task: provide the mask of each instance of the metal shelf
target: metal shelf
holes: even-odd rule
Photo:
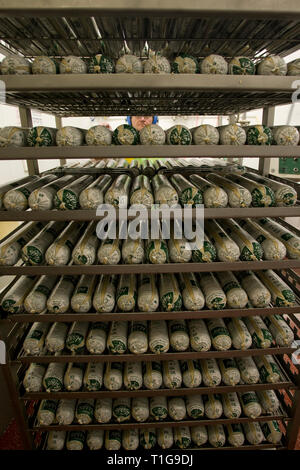
[[[199,108],[202,114],[215,115],[232,114],[262,107],[289,104],[293,93],[297,88],[295,77],[291,76],[269,76],[182,74],[75,74],[61,75],[2,75],[1,80],[6,84],[6,99],[7,103],[20,106],[34,108],[63,117],[72,116],[105,115],[149,114],[168,115],[180,114],[187,115],[199,114]]]
[[[223,425],[230,424],[254,422],[260,422],[274,420],[279,420],[290,421],[292,419],[283,414],[277,414],[275,415],[263,415],[254,419],[246,417],[235,418],[233,419],[226,418],[214,419],[203,419],[193,420],[173,421],[169,420],[141,422],[121,423],[93,424],[86,425],[82,424],[61,425],[41,426],[34,426],[29,430],[34,432],[44,430],[50,431],[51,430],[66,430],[70,431],[87,430],[110,430],[117,429],[121,430],[134,429],[141,429],[149,427],[157,428],[166,427],[178,427],[185,426],[192,427],[202,425],[214,425],[221,424]]]
[[[97,216],[95,210],[58,210],[34,211],[30,210],[24,211],[12,211],[0,210],[0,221],[82,221],[101,220],[104,216]],[[300,217],[300,205],[298,205],[291,207],[270,207],[256,208],[252,207],[246,208],[233,208],[229,207],[223,208],[204,208],[204,219],[245,218],[282,217]],[[196,213],[196,209],[192,209],[192,215],[195,219]],[[174,219],[174,214],[171,211],[170,218]],[[128,221],[134,218],[133,216],[128,216]],[[116,215],[118,218],[118,209],[116,209]],[[150,211],[148,211],[148,218],[150,218]]]
[[[54,362],[61,363],[69,363],[74,362],[78,363],[101,362],[105,363],[116,362],[141,362],[158,361],[198,359],[244,357],[249,356],[253,356],[293,354],[299,348],[295,347],[271,347],[273,348],[259,349],[235,350],[232,349],[224,351],[211,350],[206,352],[198,352],[194,351],[182,352],[171,352],[159,354],[154,354],[150,353],[144,354],[125,354],[101,354],[97,355],[89,354],[71,355],[70,353],[57,356],[51,355],[44,355],[32,356],[21,355],[14,361],[11,363],[50,363]]]
[[[105,322],[112,321],[154,320],[170,320],[174,319],[174,312],[157,311],[155,312],[123,312],[101,313],[79,313],[69,312],[62,314],[47,313],[39,314],[19,313],[21,314],[9,314],[6,321],[19,323],[45,322],[66,322],[83,321],[94,322],[101,321]],[[290,315],[300,312],[300,307],[298,303],[296,307],[276,307],[260,308],[238,309],[211,310],[205,309],[198,311],[176,311],[176,319],[200,319],[217,318],[246,317],[255,315],[260,316],[279,314],[285,314]]]
[[[51,275],[75,275],[90,274],[94,275],[105,274],[128,274],[151,273],[173,273],[196,272],[218,272],[231,271],[254,270],[277,269],[280,262],[280,269],[295,268],[300,268],[300,260],[290,259],[276,261],[244,261],[232,262],[194,263],[178,263],[156,264],[130,264],[108,265],[75,265],[53,266],[44,265],[42,266],[0,266],[0,275],[42,275],[46,274]]]
[[[94,392],[86,391],[68,392],[70,391],[53,392],[50,394],[47,392],[27,392],[20,396],[20,400],[40,400],[49,398],[54,399],[83,399],[90,398],[94,399],[105,398],[125,398],[161,396],[180,396],[200,394],[200,395],[212,393],[225,393],[251,391],[274,390],[280,390],[287,389],[296,390],[297,386],[288,381],[268,384],[267,383],[261,384],[261,383],[250,385],[245,384],[233,386],[222,385],[214,387],[182,388],[174,389],[161,389],[153,390],[143,389],[131,391],[127,390],[110,391],[106,390]]]
[[[190,157],[244,157],[251,158],[296,157],[300,158],[300,146],[266,146],[244,145],[239,146],[229,145],[190,145],[186,146],[182,145],[131,145],[87,146],[75,147],[58,147],[54,146],[46,147],[18,147],[0,148],[0,160],[29,160],[58,159],[62,158],[71,159],[110,158],[135,158]]]

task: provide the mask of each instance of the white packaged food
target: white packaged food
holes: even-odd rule
[[[206,325],[203,319],[196,319],[194,320],[189,320],[188,324],[189,326],[190,341],[191,347],[194,351],[207,351],[211,349],[211,339]]]
[[[157,431],[157,442],[159,446],[163,449],[168,449],[172,447],[174,442],[173,436],[173,432],[172,428],[166,427],[162,427],[164,428],[158,428]]]
[[[163,361],[163,378],[164,386],[169,389],[180,388],[182,383],[182,376],[180,368],[180,365],[178,360],[171,360],[169,361]]]
[[[204,202],[204,206],[208,208],[215,208],[226,207],[228,203],[228,197],[226,192],[221,188],[215,184],[209,182],[203,178],[199,175],[191,175],[189,178],[192,183],[202,191],[203,195]]]
[[[80,390],[82,388],[83,382],[84,371],[85,365],[80,363],[68,363],[68,365],[64,378],[64,384],[67,390],[72,392]]]
[[[225,359],[218,359],[218,363],[220,370],[222,378],[223,383],[227,384],[225,385],[233,386],[237,385],[240,381],[241,377],[234,358],[230,359],[231,358]]]
[[[156,311],[159,305],[159,296],[158,291],[155,280],[155,275],[151,274],[141,274],[139,278],[138,297],[137,302],[139,310],[143,312]]]
[[[205,416],[209,419],[218,419],[222,416],[223,410],[221,399],[221,396],[216,394],[211,394],[207,395],[203,395],[203,399],[205,411]]]
[[[64,376],[66,365],[65,363],[61,363],[53,362],[48,365],[46,372],[43,378],[43,385],[45,390],[50,393],[62,391],[63,390],[64,382]]]
[[[83,74],[87,73],[87,67],[86,63],[79,57],[70,55],[68,56],[63,57],[59,65],[60,73],[61,74],[71,74],[69,73],[78,74]]]
[[[82,235],[79,239],[74,248],[72,252],[72,259],[75,264],[80,265],[90,265],[94,264],[96,260],[98,247],[100,242],[97,236],[95,231],[96,227],[96,222],[91,221]]]
[[[239,357],[235,358],[238,367],[240,372],[241,378],[246,384],[253,384],[258,383],[260,376],[259,377],[259,372],[254,361],[253,361],[252,357],[248,356],[250,357]]]
[[[24,352],[28,355],[39,355],[42,353],[45,343],[45,338],[47,333],[49,329],[50,323],[40,322],[35,322],[31,327],[23,343]]]
[[[208,427],[208,439],[211,446],[216,448],[218,447],[222,447],[225,445],[226,439],[223,427],[222,425],[211,425],[209,426]]]
[[[228,72],[228,64],[224,58],[220,55],[212,54],[203,59],[200,66],[201,68],[201,73],[204,74],[219,74],[226,75]]]
[[[121,432],[117,430],[112,430],[114,431],[106,431],[105,434],[105,449],[111,451],[116,451],[120,450],[121,446]]]
[[[187,414],[189,417],[194,419],[198,419],[204,416],[204,405],[202,395],[187,395],[186,398],[186,406]]]
[[[215,359],[214,358],[211,358],[207,359],[201,359],[199,360],[202,373],[202,377],[204,385],[208,387],[211,387],[220,385],[221,381],[221,374],[219,368]]]
[[[202,377],[200,367],[197,361],[195,360],[185,360],[187,361],[182,361],[180,362],[182,375],[183,383],[187,388],[194,388],[199,387],[200,383],[201,385]]]
[[[207,325],[211,338],[213,347],[217,350],[221,351],[231,349],[232,341],[229,332],[225,325],[223,318],[213,318],[206,321]]]
[[[153,419],[157,421],[166,419],[168,415],[168,409],[167,400],[165,396],[153,396],[155,397],[150,397],[150,415]]]
[[[87,322],[73,322],[73,323],[68,333],[68,335],[66,341],[66,347],[71,351],[75,351],[80,349],[84,347],[85,346],[86,338],[89,327],[89,323]]]
[[[23,381],[23,385],[27,393],[28,392],[38,392],[42,390],[42,386],[43,378],[45,374],[46,370],[46,364],[41,364],[31,363],[27,370],[26,371]]]
[[[47,446],[47,450],[54,450],[58,451],[63,449],[65,444],[66,435],[66,431],[51,431],[48,433]]]
[[[86,436],[86,433],[82,431],[70,431],[67,436],[66,445],[67,450],[74,451],[72,450],[78,451],[83,450],[84,445]]]
[[[221,394],[222,403],[223,407],[223,412],[226,417],[226,418],[230,419],[239,418],[242,412],[241,406],[236,392],[232,392],[232,393]]]
[[[262,412],[262,409],[257,396],[255,392],[247,391],[249,392],[245,392],[239,393],[239,396],[242,407],[244,414],[252,419],[254,419],[260,416]]]
[[[38,411],[37,415],[37,419],[40,426],[49,426],[54,423],[55,419],[57,406],[58,402],[55,400],[53,400],[46,399],[41,401]]]
[[[126,362],[124,366],[124,384],[127,390],[137,390],[141,388],[143,384],[142,367],[142,363],[140,362]]]
[[[104,398],[100,399],[97,399],[95,405],[94,416],[98,423],[107,423],[111,421],[112,415],[112,399],[110,398]]]
[[[107,312],[111,312],[114,308],[115,304],[116,288],[116,276],[112,275],[101,275],[99,282],[95,290],[93,301],[93,305],[96,311],[100,313]]]
[[[164,311],[180,311],[182,308],[182,298],[178,284],[177,280],[174,274],[159,274],[159,282],[160,302],[162,307]]]
[[[168,351],[170,346],[169,339],[167,324],[165,320],[152,320],[149,324],[149,347],[152,352],[156,354],[160,354]]]
[[[108,328],[108,323],[100,322],[93,322],[89,331],[88,335],[86,339],[86,347],[91,354],[102,354],[106,347]]]
[[[133,399],[132,397],[131,412],[132,416],[135,421],[140,422],[144,422],[148,420],[150,412],[149,407],[149,401],[148,397],[134,397]]]
[[[205,220],[205,229],[207,231],[209,238],[214,245],[216,250],[219,261],[228,262],[234,262],[238,260],[240,256],[240,249],[238,245],[225,231],[217,221],[213,220]]]
[[[74,312],[81,313],[86,313],[90,311],[92,306],[92,301],[94,290],[96,283],[96,276],[90,275],[82,275],[80,278],[71,298],[71,306]]]
[[[256,71],[258,75],[286,75],[287,73],[287,65],[284,59],[278,55],[271,55],[271,56],[264,58],[257,66],[257,67]]]
[[[151,361],[148,361],[143,364],[143,377],[144,385],[146,388],[151,390],[158,389],[162,386],[163,380],[162,374],[162,370],[160,362],[155,361],[149,362]]]
[[[132,321],[129,328],[128,343],[128,348],[131,353],[136,354],[143,354],[147,352],[148,348],[148,334],[147,321]]]
[[[131,429],[123,431],[122,436],[122,445],[125,450],[129,450],[131,451],[136,450],[139,446],[139,430],[137,429]]]
[[[9,313],[13,314],[22,313],[24,309],[24,301],[27,296],[30,292],[34,286],[37,280],[37,277],[27,276],[21,276],[6,293],[1,300],[1,307],[3,311]]]
[[[94,400],[92,399],[79,399],[77,403],[75,415],[76,419],[79,424],[83,424],[86,425],[91,423],[93,419],[94,413]]]
[[[77,400],[75,399],[63,399],[59,401],[59,402],[56,413],[56,419],[59,425],[69,425],[73,423],[75,416],[76,404]]]
[[[186,321],[178,319],[179,320],[169,320],[168,324],[170,344],[173,349],[177,351],[184,351],[188,349],[189,345],[189,336]]]
[[[191,427],[191,436],[193,443],[199,447],[207,443],[208,438],[208,434],[205,426],[201,425],[197,426],[195,426]]]
[[[89,450],[99,450],[103,447],[104,437],[104,431],[102,430],[89,430],[87,434],[86,442],[88,447],[89,447]]]
[[[191,437],[190,430],[188,427],[184,426],[185,427],[175,427],[174,430],[174,441],[176,446],[181,449],[185,449],[191,446]]]
[[[232,340],[232,344],[235,349],[240,350],[245,350],[250,348],[252,344],[252,338],[250,333],[243,319],[237,317],[233,317],[227,320],[226,325],[229,331]]]
[[[120,423],[125,422],[130,420],[131,414],[131,399],[129,398],[123,397],[125,398],[118,398],[113,400],[113,404],[112,408],[113,416],[119,424]]]
[[[229,125],[225,125],[218,127],[218,129],[220,136],[220,144],[223,145],[244,145],[246,142],[246,133],[244,129],[240,126],[236,124],[227,124]]]
[[[44,275],[39,278],[38,282],[37,282],[34,287],[27,296],[24,301],[24,307],[27,312],[33,314],[38,314],[43,312],[47,307],[47,301],[50,295],[53,288],[57,281],[57,277],[49,275],[50,276]]]
[[[261,444],[264,439],[264,435],[263,434],[259,423],[257,422],[245,422],[247,423],[243,423],[243,427],[247,441],[251,444],[253,445],[257,445]]]
[[[103,382],[103,370],[104,366],[103,363],[99,362],[94,363],[90,362],[89,362],[86,368],[86,369],[83,381],[84,386],[90,391],[98,391],[101,389]]]
[[[109,363],[106,365],[106,369],[104,377],[104,386],[109,390],[119,390],[122,386],[123,382],[122,365],[123,364],[115,362],[113,363]]]
[[[175,421],[181,421],[185,419],[186,417],[186,407],[184,399],[181,397],[170,397],[168,400],[168,413],[171,419]]]
[[[133,274],[122,274],[120,277],[118,286],[116,299],[117,301],[117,306],[121,311],[128,312],[134,310],[136,305],[137,295],[137,287],[136,276]]]

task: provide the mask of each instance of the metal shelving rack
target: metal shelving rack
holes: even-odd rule
[[[127,0],[125,9],[122,0],[110,0],[109,5],[103,0],[85,0],[67,1],[50,0],[45,4],[39,0],[27,2],[12,0],[8,3],[0,0],[0,35],[2,52],[20,53],[29,58],[43,54],[58,57],[70,54],[86,57],[99,52],[99,48],[109,56],[116,58],[125,41],[134,52],[141,55],[146,40],[152,49],[165,49],[170,54],[184,52],[199,56],[217,53],[226,56],[247,55],[256,59],[265,52],[285,56],[299,48],[300,8],[298,0],[289,0],[279,3],[274,0],[263,2],[256,0],[250,6],[240,3],[238,11],[234,0],[215,0],[209,8],[191,0],[155,2]],[[271,126],[274,118],[274,106],[289,103],[293,92],[297,90],[294,77],[178,75],[161,76],[139,74],[131,75],[0,76],[6,87],[7,103],[19,106],[22,127],[32,126],[30,107],[55,114],[57,127],[61,127],[61,118],[67,116],[147,114],[232,114],[260,107],[264,108],[263,123]],[[21,344],[29,325],[38,320],[63,322],[84,321],[94,322],[100,320],[97,313],[78,314],[71,312],[55,315],[46,312],[41,315],[19,314],[11,315],[0,324],[12,327],[5,337],[8,363],[2,366],[26,448],[32,448],[35,433],[52,429],[126,429],[146,426],[150,423],[79,425],[40,427],[26,416],[26,405],[29,401],[45,399],[153,396],[158,395],[173,396],[253,390],[275,389],[281,398],[282,408],[275,418],[281,421],[285,434],[281,444],[243,445],[244,449],[284,448],[293,449],[296,443],[300,420],[300,369],[293,344],[291,348],[273,347],[267,350],[225,351],[170,353],[158,356],[162,360],[170,358],[231,357],[273,353],[282,373],[282,382],[269,384],[205,387],[193,389],[125,390],[92,392],[26,393],[21,384],[22,376],[27,365],[38,358],[23,355]],[[298,337],[300,330],[300,323],[296,315],[300,310],[299,276],[291,269],[300,268],[300,260],[285,260],[278,263],[266,262],[241,262],[235,263],[148,265],[37,267],[22,266],[0,267],[1,275],[84,273],[193,272],[274,268],[297,293],[297,303],[295,307],[282,308],[271,306],[265,309],[241,309],[186,311],[176,312],[176,318],[217,318],[282,313]],[[300,157],[300,147],[196,146],[187,147],[173,146],[127,146],[62,148],[55,147],[37,148],[0,149],[0,160],[27,160],[29,174],[39,173],[38,159],[59,159],[63,164],[67,158],[108,157],[112,158],[135,157],[260,157],[259,172],[269,176],[269,158],[274,157]],[[205,209],[205,218],[252,217],[300,217],[300,208],[299,204],[290,208]],[[78,220],[83,221],[96,220],[95,211],[28,211],[24,212],[0,211],[0,220]],[[77,356],[65,355],[55,357],[47,355],[39,357],[39,362],[73,362],[147,360],[158,359],[157,355],[83,355]],[[174,312],[114,312],[101,315],[101,321],[174,318]],[[201,424],[228,423],[254,421],[249,418],[241,417],[237,419],[201,420]],[[171,422],[171,426],[199,424],[199,421]],[[257,421],[270,420],[273,416],[260,416]],[[162,423],[151,423],[158,428]],[[290,404],[285,403],[284,396],[288,398]]]

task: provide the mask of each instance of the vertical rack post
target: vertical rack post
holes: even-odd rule
[[[19,107],[19,112],[21,124],[22,127],[29,128],[33,126],[32,121],[31,109],[29,108]],[[39,174],[39,170],[38,161],[36,160],[27,160],[27,166],[29,175],[34,175]]]
[[[59,116],[55,116],[55,120],[56,128],[59,129],[62,127],[62,118]],[[61,158],[60,160],[60,164],[62,167],[65,163],[66,165],[67,160],[65,158]]]
[[[275,111],[275,107],[267,107],[263,109],[262,124],[266,126],[270,127],[274,125]],[[267,176],[270,172],[271,160],[270,158],[260,158],[259,165],[259,171],[263,176]]]

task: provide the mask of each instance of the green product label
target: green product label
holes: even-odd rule
[[[65,205],[65,208],[71,210],[73,210],[79,208],[79,201],[77,196],[73,191],[66,189],[64,190],[63,191],[62,197],[62,201]]]
[[[108,439],[110,440],[114,440],[119,442],[120,444],[121,442],[121,432],[119,431],[108,431]]]
[[[115,353],[113,354],[124,353],[122,352],[126,351],[126,345],[122,342],[118,340],[113,340],[112,343],[111,347],[110,345],[109,348],[110,352]]]
[[[87,415],[92,419],[93,419],[94,411],[93,406],[87,403],[80,403],[78,406],[77,410],[77,414],[80,415],[80,414]]]
[[[26,250],[26,254],[29,260],[34,264],[41,264],[44,260],[42,253],[41,254],[40,250],[33,246],[27,246]]]
[[[235,288],[240,288],[240,286],[238,282],[234,281],[231,281],[227,283],[223,286],[223,292],[224,290],[225,294],[229,293],[227,292]]]
[[[293,236],[295,235],[293,235],[289,233],[285,233],[281,235],[281,238],[285,241],[287,241],[295,237]]]
[[[80,286],[77,290],[76,294],[87,294],[89,289],[88,286]]]
[[[129,417],[130,415],[130,408],[124,405],[118,405],[114,408],[113,412],[115,416],[120,417]]]
[[[47,287],[47,286],[40,284],[40,285],[36,287],[35,291],[38,292],[42,293],[43,294],[48,297],[50,295],[51,291],[52,290]]]
[[[291,290],[285,289],[281,291],[281,292],[285,300],[289,303],[294,303],[295,301],[295,297],[294,293]],[[286,303],[283,299],[277,298],[276,299],[276,305],[281,306],[286,305]]]
[[[2,302],[2,309],[6,311],[8,311],[12,313],[17,313],[19,309],[19,307],[14,307],[12,306],[16,303],[15,301],[10,299],[7,299]]]
[[[182,205],[189,204],[193,206],[191,207],[195,207],[196,204],[201,204],[203,203],[203,199],[202,192],[199,190],[195,188],[190,187],[185,189],[181,192],[180,197],[181,198],[179,198]]]
[[[94,391],[99,391],[101,389],[101,385],[99,381],[95,379],[89,379],[88,384],[88,386],[89,390]]]
[[[203,416],[203,409],[202,411],[199,407],[199,409],[193,409],[191,412],[191,417],[195,419],[199,418],[199,417]]]
[[[285,193],[282,199],[284,204],[284,205],[288,206],[290,205],[294,205],[296,200],[296,196],[294,194],[290,193]]]
[[[216,260],[217,253],[215,248],[210,242],[204,241],[203,248],[202,250],[193,250],[192,253],[192,260],[195,262],[212,262]]]
[[[129,382],[129,386],[130,390],[136,390],[140,388],[140,384],[136,381],[132,380]]]
[[[168,413],[167,409],[161,406],[157,406],[153,408],[152,407],[152,411],[154,415],[154,416],[162,418],[166,417]]]
[[[54,414],[56,413],[57,406],[57,402],[56,402],[52,400],[45,400],[43,403],[41,410],[49,411]]]
[[[81,264],[86,264],[87,262],[87,257],[84,255],[79,255],[77,258],[77,260],[81,262]]]
[[[242,400],[245,406],[246,405],[252,403],[258,403],[258,400],[255,394],[256,393],[247,392],[249,393],[244,393],[242,396]]]
[[[231,73],[234,75],[254,75],[255,73],[255,66],[253,62],[249,59],[244,57],[237,60],[239,61],[239,65],[235,64],[231,65]]]
[[[54,377],[49,377],[45,379],[46,389],[48,389],[52,392],[57,392],[62,390],[63,389],[63,385],[61,381],[58,378]]]
[[[142,431],[141,435],[140,436],[140,442],[142,446],[147,446],[150,444],[152,446],[154,446],[156,442],[156,434],[155,434],[152,432]]]
[[[172,129],[169,135],[169,140],[172,145],[190,145],[191,143],[191,136],[190,132],[186,129],[185,128],[181,128],[180,133],[177,128],[173,128],[175,129]]]
[[[223,327],[213,327],[211,331],[211,336],[214,338],[221,335],[222,336],[229,336],[230,338],[230,335],[227,329]]]
[[[83,444],[84,444],[85,440],[85,433],[81,431],[70,431],[68,437],[68,442],[75,441],[77,441]]]
[[[40,340],[42,338],[43,334],[43,332],[37,329],[33,330],[33,331],[29,337],[29,338],[34,339]]]
[[[79,333],[73,333],[69,335],[66,344],[67,342],[67,346],[69,347],[73,345],[80,345],[84,339],[83,335]]]

